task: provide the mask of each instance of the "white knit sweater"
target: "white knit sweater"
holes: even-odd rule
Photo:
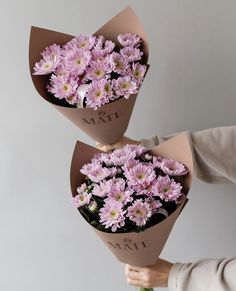
[[[191,142],[194,164],[194,176],[208,183],[236,183],[236,126],[229,126],[209,129],[193,133],[188,133],[190,144]],[[214,259],[206,259],[193,263],[189,263],[185,264],[179,263],[174,264],[170,271],[168,283],[169,291],[236,291],[236,257],[232,258]],[[162,138],[155,136],[148,140],[142,140],[142,144],[148,148],[151,148],[160,143],[174,136],[173,135]]]

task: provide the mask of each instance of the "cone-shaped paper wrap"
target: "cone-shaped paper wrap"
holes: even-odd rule
[[[62,45],[73,38],[74,36],[37,27],[32,27],[31,31],[29,49],[29,60],[30,70],[33,82],[38,92],[43,98],[49,102],[64,115],[94,140],[104,144],[113,143],[122,137],[128,126],[132,111],[136,100],[137,94],[130,95],[129,100],[122,98],[101,107],[97,110],[93,110],[92,108],[77,108],[69,104],[64,100],[60,100],[56,98],[47,91],[46,86],[48,82],[48,76],[33,75],[33,70],[35,63],[41,59],[40,53],[48,46],[54,43]],[[144,53],[143,58],[145,64],[147,64],[148,56],[148,48],[147,39],[143,27],[138,18],[130,7],[127,7],[109,21],[96,32],[95,35],[103,35],[106,39],[110,39],[117,43],[117,37],[119,34],[128,32],[137,34],[143,38],[143,47],[142,49]]]
[[[149,228],[142,232],[136,233],[133,232],[129,233],[109,233],[100,231],[95,228],[94,229],[97,234],[117,258],[122,262],[137,266],[142,266],[153,265],[159,256],[164,246],[174,224],[177,218],[187,201],[187,198],[172,214],[161,222]],[[190,187],[192,175],[192,158],[191,149],[188,141],[188,137],[184,134],[181,134],[151,149],[153,154],[168,157],[179,161],[183,163],[188,167],[189,173],[186,177],[184,184],[185,192],[188,192]],[[71,188],[73,197],[77,194],[76,189],[84,181],[84,177],[80,172],[81,167],[86,163],[89,163],[94,154],[100,152],[100,151],[81,142],[77,142],[72,159],[71,170]]]

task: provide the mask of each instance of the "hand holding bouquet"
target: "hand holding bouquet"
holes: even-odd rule
[[[81,214],[116,257],[120,261],[130,265],[143,267],[155,264],[163,248],[173,226],[177,218],[187,201],[186,196],[190,186],[192,170],[192,159],[191,150],[186,134],[180,134],[148,151],[140,145],[127,145],[110,153],[105,153],[80,142],[76,144],[71,166],[71,185],[74,204]]]

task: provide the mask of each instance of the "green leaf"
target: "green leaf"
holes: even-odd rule
[[[100,224],[96,227],[96,228],[101,231],[108,232],[109,232],[105,227],[104,225]]]
[[[92,226],[97,227],[98,223],[97,221],[93,220],[91,223]]]

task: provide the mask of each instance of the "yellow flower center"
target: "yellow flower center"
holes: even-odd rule
[[[68,92],[70,89],[71,88],[69,84],[64,84],[63,89],[65,92]]]
[[[51,68],[51,64],[47,63],[45,63],[44,66],[45,69],[47,69]]]
[[[83,63],[83,59],[81,58],[77,58],[75,62],[77,66],[78,65],[82,65]]]
[[[142,77],[141,76],[141,72],[139,70],[135,70],[134,72],[134,76],[138,78]]]
[[[108,92],[110,91],[110,86],[107,82],[107,84],[105,84],[104,89],[107,93]]]
[[[122,199],[122,194],[120,193],[119,192],[116,196],[116,201],[118,201]]]
[[[128,89],[130,86],[130,84],[126,82],[127,83],[123,83],[122,85],[122,89]]]
[[[89,43],[88,40],[83,40],[85,41],[81,41],[79,44],[79,48],[83,48],[87,47]]]
[[[122,69],[122,62],[116,61],[115,66],[117,67],[115,68]]]
[[[163,191],[166,192],[167,192],[171,189],[168,187],[164,187]]]
[[[98,99],[102,96],[102,92],[101,91],[97,91],[96,94],[96,98]]]
[[[111,217],[114,218],[117,216],[117,211],[115,210],[111,210],[110,213]]]
[[[135,212],[136,216],[140,216],[138,217],[143,216],[144,213],[143,212],[141,209],[136,209]]]
[[[95,71],[95,75],[99,78],[100,78],[104,76],[104,71],[100,70],[96,70],[98,71]]]
[[[144,174],[140,173],[138,174],[137,175],[138,180],[139,179],[143,179],[144,178]]]

